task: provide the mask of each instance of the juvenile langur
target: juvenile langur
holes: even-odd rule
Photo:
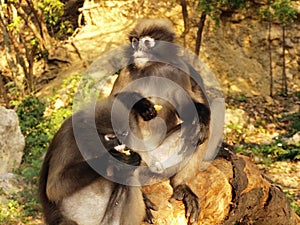
[[[50,145],[45,157],[40,174],[39,185],[39,195],[45,219],[47,225],[140,225],[144,219],[151,223],[153,218],[150,211],[154,206],[142,193],[140,187],[132,187],[117,183],[103,177],[99,174],[104,174],[111,177],[123,179],[123,183],[126,179],[131,179],[134,175],[134,170],[123,170],[123,163],[134,166],[140,165],[141,159],[139,155],[127,148],[120,142],[116,136],[116,132],[123,132],[122,129],[118,130],[114,130],[111,123],[111,110],[115,97],[109,97],[96,103],[95,108],[89,108],[78,112],[64,122],[59,130],[54,137]],[[156,112],[151,102],[135,93],[123,93],[117,101],[128,98],[137,98],[142,99],[136,103],[130,111],[134,122],[135,117],[140,116],[146,120],[150,120],[156,116]],[[135,124],[131,123],[132,129],[134,129]],[[98,148],[100,141],[103,147]],[[123,105],[127,109],[126,100]],[[119,117],[123,117],[122,110]]]
[[[204,92],[201,88],[190,75],[200,76],[193,67],[179,56],[176,47],[172,45],[175,35],[169,22],[164,20],[141,20],[129,34],[130,45],[126,52],[129,58],[128,66],[122,69],[114,84],[111,95],[115,95],[124,91],[135,91],[150,99],[153,104],[157,106],[157,116],[165,121],[166,133],[172,133],[172,130],[178,129],[178,124],[189,124],[194,125],[196,120],[198,126],[197,141],[198,146],[191,158],[184,168],[171,177],[170,181],[173,188],[173,194],[172,198],[183,201],[186,208],[186,216],[191,224],[196,222],[199,216],[200,209],[199,205],[198,198],[186,183],[193,178],[199,169],[201,161],[206,150],[209,138],[210,126],[210,108]],[[145,141],[151,133],[158,132],[160,128],[151,128],[151,121],[138,120],[138,124]],[[189,105],[187,100],[180,90],[183,89],[191,99],[193,104]],[[154,139],[154,145],[164,144],[164,140]],[[172,141],[172,136],[168,136],[168,142]],[[141,153],[142,161],[144,156]],[[196,113],[191,109],[194,108]]]

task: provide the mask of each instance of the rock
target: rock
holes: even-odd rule
[[[287,144],[292,145],[298,145],[296,146],[300,145],[300,131],[296,133],[292,136],[292,137],[287,140]]]
[[[12,173],[7,173],[5,174],[0,174],[0,191],[1,189],[0,196],[0,208],[6,208],[9,201],[10,201],[13,195],[15,198],[16,194],[23,190],[23,185],[25,181],[22,177]]]
[[[11,172],[14,168],[18,168],[21,162],[25,145],[25,139],[20,130],[18,116],[14,110],[7,109],[4,107],[0,107],[0,119],[1,117],[0,124],[0,174]]]
[[[19,177],[15,174],[11,173],[8,173],[4,174],[0,174],[0,179],[1,195],[3,195],[10,196],[10,195],[15,193],[19,190],[18,187],[17,188],[19,182],[18,181]]]
[[[248,116],[246,112],[244,110],[240,109],[228,109],[230,108],[226,109],[225,118],[225,122],[226,126],[231,125],[229,124],[234,124],[241,128],[247,125],[248,123]]]

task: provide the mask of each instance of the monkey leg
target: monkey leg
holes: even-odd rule
[[[181,170],[170,179],[170,183],[173,188],[173,194],[170,200],[174,199],[182,201],[184,202],[186,213],[186,217],[188,218],[189,224],[193,224],[197,222],[199,215],[200,211],[199,200],[196,194],[192,190],[189,185],[189,183],[196,175],[200,171],[201,167],[201,163],[207,148],[208,138],[204,143],[198,146],[193,154],[183,169]]]
[[[75,222],[67,219],[63,219],[63,221],[62,221],[57,225],[79,225]]]
[[[197,102],[195,105],[197,111],[200,127],[200,133],[198,145],[199,143],[199,145],[203,143],[209,136],[210,117],[211,113],[209,108],[205,105]]]

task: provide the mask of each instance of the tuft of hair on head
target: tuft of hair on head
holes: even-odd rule
[[[136,25],[130,33],[129,36],[130,40],[133,37],[140,38],[138,37],[150,36],[158,40],[173,42],[174,38],[175,38],[175,34],[173,30],[173,25],[170,20],[166,19],[141,19],[139,20],[138,20]]]

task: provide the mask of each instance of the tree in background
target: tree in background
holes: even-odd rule
[[[199,56],[201,45],[202,39],[202,35],[207,15],[208,16],[210,16],[215,22],[217,27],[218,26],[219,26],[220,17],[222,13],[232,13],[237,10],[245,7],[246,5],[247,0],[199,0],[199,4],[197,9],[201,14],[198,25],[197,37],[196,39],[195,50],[195,54]]]
[[[43,63],[45,69],[49,59],[55,57],[54,49],[56,41],[52,36],[54,36],[53,28],[59,26],[60,18],[64,13],[63,4],[58,0],[45,0],[37,1],[29,0],[23,1],[19,0],[11,1],[0,0],[0,27],[2,28],[2,32],[4,43],[4,50],[8,67],[5,72],[1,71],[1,76],[6,78],[5,87],[2,96],[7,96],[7,89],[11,98],[23,97],[35,91],[35,79],[34,64],[39,61]]]
[[[287,78],[286,73],[286,65],[285,61],[286,47],[286,40],[285,42],[286,36],[286,29],[288,25],[289,25],[293,22],[296,17],[296,11],[292,6],[290,0],[275,0],[271,5],[274,11],[274,16],[280,23],[282,27],[282,52],[283,56],[282,61],[283,65],[282,66],[282,95],[287,96],[288,92]]]
[[[285,57],[286,51],[286,40],[285,42],[286,34],[286,27],[293,23],[296,17],[296,10],[292,6],[290,0],[277,0],[273,1],[269,0],[267,6],[262,6],[260,10],[260,14],[264,20],[267,20],[268,24],[268,35],[269,55],[269,59],[270,67],[269,65],[270,83],[270,96],[273,97],[273,84],[272,59],[272,48],[271,31],[273,22],[279,22],[282,27],[282,56],[283,54],[282,61],[282,83],[281,94],[287,97],[288,91]]]
[[[272,62],[273,64],[272,55],[272,42],[271,38],[272,28],[272,21],[271,4],[271,0],[268,0],[267,5],[267,7],[265,7],[261,8],[259,12],[262,18],[262,19],[267,20],[268,26],[268,45],[269,63],[269,75],[270,79],[269,94],[272,98],[273,96],[273,87],[274,83],[273,72]]]
[[[288,88],[287,81],[285,60],[286,48],[286,28],[292,23],[293,23],[297,16],[296,11],[293,7],[290,0],[268,0],[267,5],[260,5],[259,12],[263,20],[266,20],[268,23],[268,50],[270,66],[269,65],[270,83],[270,96],[273,96],[273,83],[272,56],[272,41],[271,39],[272,23],[276,22],[281,24],[282,28],[282,52],[283,56],[282,61],[282,83],[281,94],[285,96],[288,94]],[[184,40],[184,46],[185,44],[185,37],[189,30],[189,20],[187,6],[189,4],[191,8],[195,6],[200,14],[198,25],[197,34],[195,46],[195,54],[199,55],[201,46],[203,29],[204,29],[205,23],[207,16],[208,16],[214,20],[217,28],[219,25],[221,16],[224,14],[229,15],[240,9],[244,9],[248,7],[254,3],[248,0],[201,0],[193,1],[181,0],[180,3],[182,7],[182,11],[184,23],[184,30],[183,34]]]

